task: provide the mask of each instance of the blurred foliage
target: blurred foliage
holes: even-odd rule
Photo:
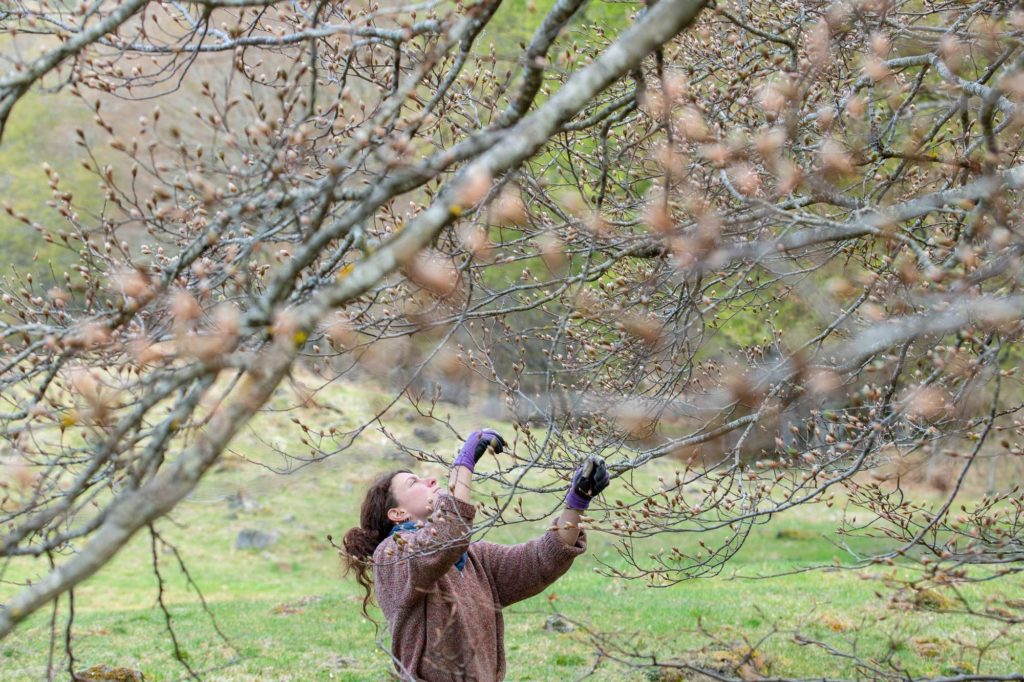
[[[101,206],[95,178],[80,165],[85,156],[75,144],[75,127],[88,121],[88,115],[84,108],[68,94],[33,92],[22,99],[14,110],[0,146],[0,201],[56,234],[69,228],[66,218],[46,204],[53,198],[42,166],[44,159],[60,175],[62,191],[74,193],[77,206],[93,209]],[[0,215],[0,233],[4,238],[5,261],[8,267],[0,274],[10,275],[9,267],[14,265],[21,273],[31,272],[43,282],[51,278],[51,269],[58,278],[75,260],[74,252],[61,245],[46,242],[32,227],[2,211]]]

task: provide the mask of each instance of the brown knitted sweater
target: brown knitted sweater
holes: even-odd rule
[[[538,538],[519,545],[508,546],[482,541],[469,543],[468,536],[476,510],[474,506],[444,493],[437,496],[436,510],[429,522],[416,532],[400,532],[381,542],[374,554],[374,579],[376,596],[391,630],[393,659],[402,679],[432,682],[485,682],[504,679],[506,669],[502,607],[538,594],[568,570],[574,558],[585,550],[586,540],[582,530],[575,546],[566,546],[555,531],[548,531]],[[461,572],[454,565],[465,551],[469,556]]]

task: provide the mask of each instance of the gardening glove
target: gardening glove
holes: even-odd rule
[[[609,485],[610,477],[603,459],[592,455],[586,459],[574,473],[565,502],[568,508],[580,511],[585,511],[594,497],[600,493]]]
[[[476,464],[487,450],[491,446],[495,453],[501,453],[507,445],[504,439],[492,429],[483,429],[471,433],[467,438],[454,461],[453,466],[463,466],[473,471]]]

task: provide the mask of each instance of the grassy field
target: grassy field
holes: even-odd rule
[[[362,489],[376,471],[409,463],[381,434],[367,431],[353,451],[282,477],[232,454],[172,516],[158,523],[157,530],[178,549],[236,652],[221,640],[170,552],[161,552],[160,563],[172,623],[183,653],[210,680],[366,680],[387,678],[390,663],[375,637],[374,626],[361,617],[358,585],[342,579],[339,558],[325,538],[329,533],[338,538],[356,521]],[[915,676],[976,670],[976,647],[990,641],[1000,629],[998,623],[893,604],[888,590],[870,574],[844,570],[812,572],[767,580],[740,579],[808,564],[852,561],[832,543],[840,511],[819,506],[779,517],[757,530],[722,576],[660,589],[595,574],[598,558],[621,566],[610,536],[592,532],[590,549],[564,578],[543,595],[505,610],[509,680],[573,679],[589,671],[596,653],[581,629],[563,634],[543,628],[553,606],[570,618],[624,634],[639,633],[633,645],[666,659],[700,647],[705,640],[695,632],[699,622],[721,640],[739,642],[741,632],[755,639],[775,627],[802,632],[845,649],[854,636],[861,654],[883,657],[889,652]],[[149,536],[140,534],[112,563],[75,591],[75,655],[78,669],[99,663],[142,669],[148,680],[182,680],[186,673],[176,658],[159,608]],[[35,614],[0,645],[0,680],[30,680],[45,677],[51,612]],[[759,647],[762,674],[807,676],[850,675],[840,662],[782,632]],[[234,450],[256,460],[279,464],[268,444],[300,453],[299,431],[286,412],[266,412],[234,442]],[[1003,674],[1024,668],[1019,628],[987,653],[981,672]],[[334,385],[320,396],[348,415],[358,416],[374,404],[373,391],[353,385]],[[412,429],[424,426],[443,438],[435,447],[447,454],[455,447],[455,440],[401,408],[387,428],[421,446]],[[982,603],[1024,593],[1024,581],[1015,577],[966,590]],[[277,542],[262,551],[234,549],[235,537],[248,528],[277,534]],[[541,532],[545,524],[520,524],[494,530],[488,540],[519,542]],[[645,674],[605,662],[589,680],[649,679]],[[21,560],[8,566],[4,581],[41,572],[46,566]],[[736,649],[715,645],[694,655],[706,662],[735,655]],[[451,421],[466,430],[475,422],[473,415],[455,411]],[[651,480],[675,467],[671,461],[644,470]],[[527,510],[549,504],[550,500],[526,499]],[[271,407],[287,408],[291,399],[282,393]],[[314,425],[328,427],[330,419],[306,414]],[[63,628],[67,600],[61,602],[57,627]],[[0,601],[17,588],[0,583]],[[686,535],[671,542],[696,544],[696,536]],[[240,494],[246,505],[229,504]]]

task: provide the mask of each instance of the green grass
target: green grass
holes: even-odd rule
[[[361,491],[376,471],[402,464],[382,435],[367,431],[353,451],[282,477],[233,457],[206,478],[198,490],[156,528],[180,550],[224,632],[238,649],[239,659],[228,666],[233,651],[220,640],[170,554],[160,556],[166,598],[178,640],[188,660],[215,680],[360,680],[385,678],[390,665],[387,655],[376,645],[374,627],[359,614],[360,592],[354,581],[342,580],[339,558],[325,539],[329,533],[338,538],[356,522]],[[701,647],[706,640],[695,631],[699,622],[724,641],[737,642],[743,632],[754,639],[776,625],[783,630],[796,629],[841,648],[858,631],[860,652],[880,657],[893,648],[898,661],[916,675],[937,675],[972,659],[969,646],[992,639],[1000,624],[946,613],[907,609],[891,601],[892,592],[879,582],[883,572],[819,571],[766,580],[730,579],[776,573],[803,565],[850,561],[850,556],[831,543],[840,512],[820,506],[780,516],[757,530],[721,576],[659,589],[595,573],[598,558],[622,567],[610,536],[591,532],[590,547],[564,578],[542,595],[505,610],[509,680],[544,680],[581,675],[594,662],[594,650],[581,630],[560,634],[543,629],[552,608],[597,628],[641,635],[634,643],[664,659]],[[79,669],[100,663],[141,669],[153,681],[182,679],[185,670],[175,659],[157,597],[148,534],[140,534],[106,568],[75,590],[75,654]],[[0,680],[41,679],[47,658],[50,611],[36,613],[0,644]],[[760,649],[773,675],[851,675],[841,662],[780,633]],[[281,463],[254,434],[295,453],[303,450],[287,412],[265,413],[237,439],[234,449],[258,460]],[[364,416],[378,399],[369,387],[338,384],[320,396],[352,416]],[[984,673],[1006,673],[1023,668],[1019,628],[987,656]],[[265,551],[239,551],[232,546],[238,532],[251,527],[277,532],[279,540]],[[976,602],[1022,593],[1022,579],[1009,578],[965,589]],[[545,523],[522,523],[495,529],[487,539],[512,543],[540,534]],[[400,437],[415,442],[412,427],[425,425],[403,408],[386,425]],[[42,573],[44,563],[20,560],[9,565],[5,580]],[[592,680],[644,679],[642,674],[604,664]],[[674,469],[673,462],[659,462],[638,474],[635,485],[654,485],[656,475]],[[226,499],[240,490],[259,507],[232,511]],[[446,453],[454,448],[454,439],[429,425],[442,439],[437,448]],[[452,421],[461,428],[472,425],[473,415],[455,411]],[[669,543],[694,547],[697,535],[672,536]],[[526,510],[539,509],[552,501],[527,495]],[[271,406],[285,409],[294,400],[283,392]],[[697,655],[707,660],[723,653],[719,644]],[[311,426],[327,428],[330,419],[304,416]],[[7,599],[17,588],[0,583],[0,601]],[[68,601],[61,599],[58,626],[62,629]]]

